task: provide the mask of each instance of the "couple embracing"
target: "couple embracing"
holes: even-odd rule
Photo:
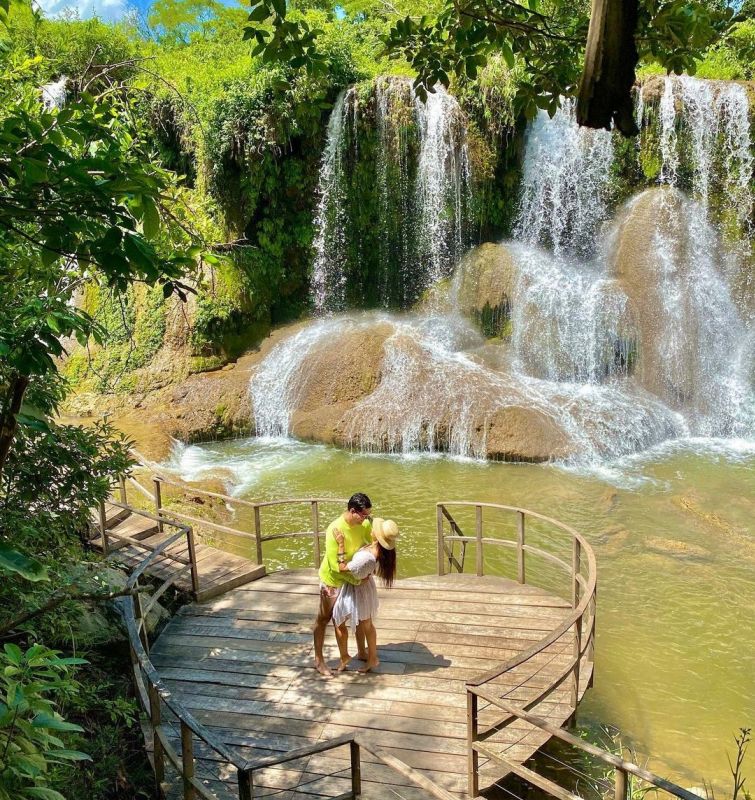
[[[332,672],[323,658],[323,647],[327,625],[333,621],[340,659],[337,671],[345,671],[351,658],[348,649],[349,628],[356,635],[358,658],[365,662],[359,672],[369,672],[378,666],[376,631],[373,621],[378,609],[378,598],[373,574],[379,576],[386,587],[392,586],[396,569],[396,555],[395,548],[398,530],[394,521],[371,517],[372,509],[370,500],[364,493],[356,493],[349,499],[346,511],[328,526],[325,541],[325,553],[319,572],[320,587],[318,612],[314,630],[315,667],[323,676],[332,677]]]

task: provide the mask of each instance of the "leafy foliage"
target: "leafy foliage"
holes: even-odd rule
[[[59,652],[35,643],[24,652],[15,644],[7,643],[0,656],[0,725],[0,799],[9,800],[38,798],[42,800],[64,800],[63,796],[49,785],[51,768],[58,764],[88,760],[89,756],[82,752],[66,748],[60,734],[82,731],[81,727],[64,720],[56,709],[57,703],[50,695],[61,698],[76,691],[77,684],[70,675],[70,667],[87,663],[82,658],[62,658]]]

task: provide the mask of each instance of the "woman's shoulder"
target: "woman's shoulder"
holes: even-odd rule
[[[365,564],[376,560],[376,559],[372,551],[371,545],[367,545],[357,550],[351,561],[360,564]]]

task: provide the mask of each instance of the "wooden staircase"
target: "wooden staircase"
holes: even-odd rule
[[[147,574],[163,580],[172,572],[183,567],[184,571],[174,582],[178,588],[195,594],[198,601],[206,600],[265,576],[265,567],[238,555],[234,555],[202,543],[195,543],[189,527],[189,534],[166,546],[147,568]],[[90,546],[114,560],[132,569],[177,533],[176,527],[186,527],[165,517],[164,521],[152,515],[111,499],[98,508],[92,510],[90,518]],[[197,574],[196,586],[192,579],[192,572]],[[189,564],[194,568],[190,573]]]

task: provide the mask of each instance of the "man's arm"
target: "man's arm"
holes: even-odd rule
[[[339,558],[339,550],[343,550],[344,546],[344,538],[343,533],[337,529],[334,532],[326,534],[326,556],[330,568],[335,572],[341,572],[344,580],[349,583],[356,585],[362,582],[347,570],[345,563],[346,562],[345,553],[342,557],[342,562]]]

